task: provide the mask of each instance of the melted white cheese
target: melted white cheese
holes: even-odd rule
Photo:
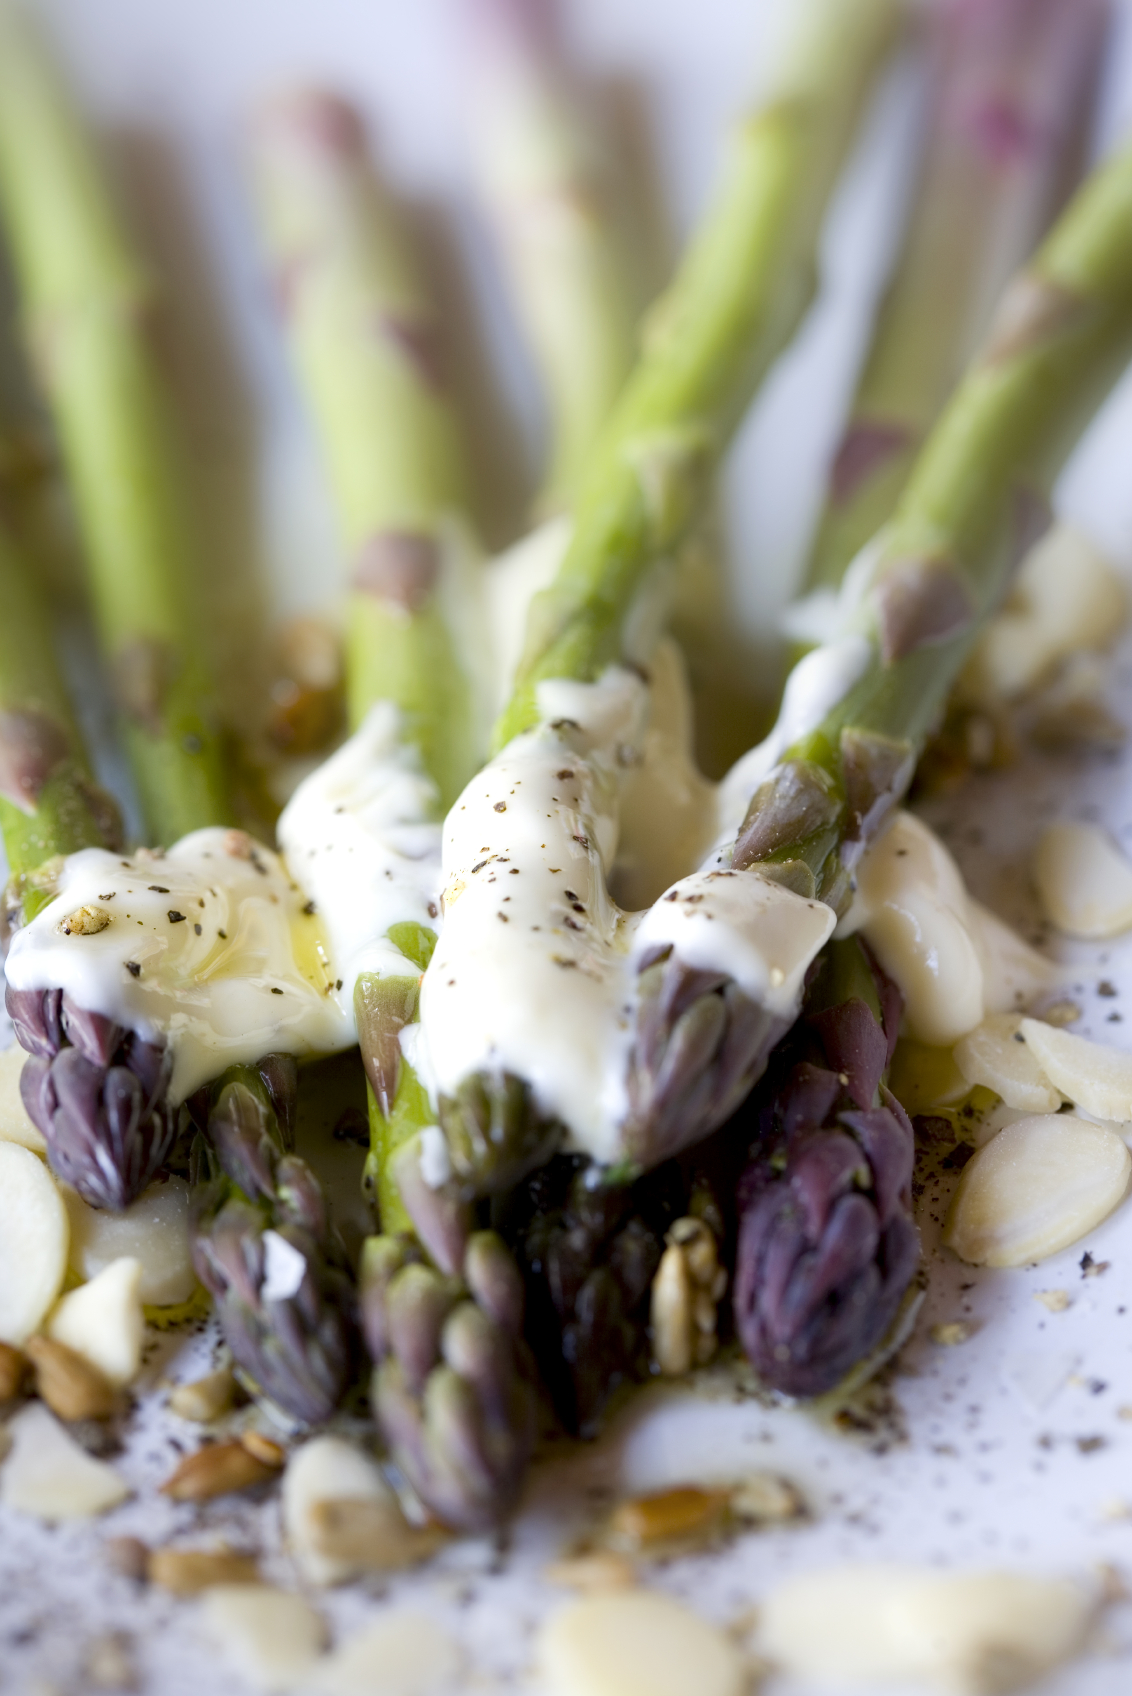
[[[908,1031],[918,1042],[948,1048],[992,1014],[1015,1010],[1057,980],[1057,970],[968,894],[958,867],[943,843],[915,816],[901,810],[861,859],[855,897],[839,928],[838,935],[860,933],[903,993]]]
[[[272,1050],[299,1054],[347,1047],[354,1039],[351,1013],[334,993],[335,970],[318,917],[305,911],[306,899],[277,855],[255,844],[243,833],[213,828],[192,833],[159,857],[144,853],[128,858],[91,847],[67,858],[59,877],[57,897],[14,937],[6,964],[7,980],[17,989],[63,988],[80,1007],[106,1015],[152,1042],[167,1037],[175,1053],[170,1097],[177,1103],[230,1064],[254,1061]]]

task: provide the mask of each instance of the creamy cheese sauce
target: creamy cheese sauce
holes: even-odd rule
[[[91,847],[69,857],[60,873],[57,896],[13,938],[6,964],[7,979],[16,989],[62,988],[82,1007],[108,1016],[152,1042],[166,1036],[175,1051],[170,1095],[176,1103],[231,1064],[254,1061],[272,1050],[301,1054],[346,1047],[354,1040],[351,1015],[334,994],[335,970],[323,928],[278,855],[253,843],[244,833],[211,828],[189,834],[160,857],[144,853],[128,858]]]

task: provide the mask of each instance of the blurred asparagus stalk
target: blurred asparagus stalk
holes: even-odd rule
[[[255,179],[263,232],[275,268],[295,365],[318,428],[352,568],[346,663],[351,718],[392,707],[399,715],[398,735],[429,781],[416,792],[426,808],[413,822],[424,826],[456,792],[478,756],[473,695],[450,630],[443,583],[456,549],[470,557],[466,486],[457,426],[445,391],[435,314],[418,277],[409,243],[370,169],[360,122],[353,110],[329,94],[310,90],[267,107],[255,133]],[[427,965],[436,933],[407,920],[388,929],[397,969],[359,974],[353,998],[368,1081],[371,1139],[367,1178],[377,1199],[382,1234],[367,1240],[361,1268],[361,1320],[375,1366],[371,1396],[376,1418],[403,1473],[432,1511],[454,1525],[474,1530],[495,1522],[513,1505],[533,1443],[533,1396],[522,1348],[522,1283],[502,1242],[490,1233],[472,1233],[470,1218],[421,1183],[419,1149],[434,1118],[429,1097],[401,1046],[401,1031],[415,1023],[419,976]]]
[[[526,646],[512,699],[496,729],[497,747],[538,722],[537,685],[544,678],[595,679],[609,663],[648,656],[625,653],[627,615],[654,580],[657,563],[672,556],[700,512],[714,471],[758,384],[799,323],[813,295],[817,242],[826,207],[872,81],[901,15],[898,0],[809,0],[791,13],[787,46],[770,97],[736,129],[724,177],[665,295],[646,321],[643,352],[591,454],[576,497],[572,541],[555,580],[531,605]]]
[[[228,803],[193,590],[195,579],[192,527],[173,428],[150,327],[157,290],[118,218],[72,103],[25,17],[13,5],[0,8],[0,214],[15,266],[29,355],[55,421],[83,532],[97,622],[149,835],[154,842],[170,842],[199,824],[225,822]]]
[[[811,586],[835,587],[858,550],[891,515],[927,431],[984,335],[999,295],[1013,271],[1027,259],[1078,173],[1110,10],[1106,0],[936,0],[927,17],[931,74],[927,135],[908,228],[831,474],[828,498],[807,571]]]
[[[552,437],[549,462],[537,507],[543,515],[569,508],[595,437],[610,413],[632,363],[636,314],[623,235],[618,230],[610,168],[595,120],[564,64],[552,0],[468,0],[473,138],[480,188],[493,216],[515,303],[540,374],[549,409]]]

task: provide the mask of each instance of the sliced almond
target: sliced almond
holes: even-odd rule
[[[0,1142],[0,1340],[20,1347],[39,1326],[56,1299],[66,1273],[68,1242],[68,1216],[58,1187],[44,1163],[26,1148],[12,1142]]]
[[[169,1396],[168,1403],[171,1410],[180,1417],[198,1423],[208,1423],[218,1418],[233,1406],[237,1387],[234,1373],[230,1367],[224,1367],[199,1379],[178,1385]]]
[[[1034,876],[1038,894],[1047,917],[1058,929],[1071,936],[1093,939],[1113,937],[1132,927],[1132,864],[1106,831],[1087,823],[1057,822],[1047,828],[1040,839],[1034,859]]]
[[[29,1373],[29,1362],[27,1357],[22,1351],[7,1343],[0,1342],[0,1405],[19,1395]]]
[[[748,1687],[748,1670],[740,1650],[732,1640],[671,1596],[643,1590],[628,1590],[617,1593],[584,1597],[562,1608],[542,1627],[538,1647],[539,1666],[551,1696],[687,1696],[743,1696]]]
[[[23,1049],[17,1046],[0,1051],[0,1142],[14,1142],[40,1155],[46,1155],[46,1142],[38,1128],[32,1123],[23,1105],[19,1081],[27,1055]]]
[[[124,1257],[109,1264],[89,1282],[65,1295],[54,1309],[46,1327],[48,1335],[84,1356],[114,1385],[120,1387],[132,1382],[140,1370],[145,1321],[140,1295],[142,1265],[134,1257]]]
[[[50,1522],[99,1514],[119,1504],[131,1494],[129,1487],[110,1465],[94,1458],[79,1446],[41,1402],[31,1402],[10,1421],[7,1428],[13,1444],[0,1473],[0,1503]]]
[[[150,1581],[177,1595],[185,1596],[194,1595],[216,1585],[257,1584],[259,1579],[258,1564],[254,1556],[227,1550],[206,1551],[163,1548],[152,1551],[149,1556],[147,1574]]]
[[[325,1644],[326,1632],[322,1619],[303,1597],[268,1585],[241,1583],[211,1586],[203,1594],[202,1615],[207,1631],[228,1655],[241,1675],[257,1690],[269,1693],[287,1691],[302,1683]]]
[[[1041,1069],[1063,1096],[1097,1118],[1118,1122],[1132,1121],[1132,1053],[1103,1045],[1034,1019],[1024,1019],[1020,1027],[1021,1033]]]
[[[1023,1118],[1003,1128],[965,1167],[949,1211],[943,1241],[965,1262],[1002,1267],[1019,1266],[1048,1258],[1094,1229],[1119,1203],[1126,1192],[1132,1157],[1121,1138],[1108,1128],[1064,1113]]]
[[[386,1570],[417,1563],[437,1545],[418,1528],[409,1525],[376,1460],[357,1445],[337,1436],[320,1436],[304,1444],[290,1456],[283,1479],[282,1498],[284,1528],[291,1551],[306,1580],[317,1585],[336,1585],[369,1570]]]
[[[808,1512],[805,1501],[798,1488],[789,1480],[771,1472],[758,1472],[750,1475],[732,1490],[730,1500],[731,1514],[739,1521],[754,1525],[767,1525],[784,1523],[804,1518]]]
[[[386,1611],[318,1663],[309,1677],[308,1689],[320,1696],[416,1696],[449,1696],[461,1686],[462,1659],[452,1642],[430,1615],[401,1608]]]
[[[103,1374],[86,1359],[64,1344],[43,1336],[35,1336],[28,1340],[26,1351],[35,1368],[37,1394],[64,1421],[107,1418],[115,1410],[116,1391]]]
[[[275,1464],[268,1465],[251,1453],[241,1440],[205,1446],[185,1458],[161,1487],[162,1493],[177,1501],[202,1501],[262,1484],[277,1475],[278,1469]]]
[[[992,1014],[955,1046],[954,1056],[957,1066],[969,1086],[982,1086],[995,1092],[1010,1108],[1035,1113],[1055,1113],[1061,1105],[1061,1096],[1044,1074],[1020,1032],[1021,1018],[1013,1014]]]
[[[136,1259],[141,1265],[139,1296],[145,1306],[175,1306],[190,1300],[197,1286],[189,1242],[189,1186],[183,1179],[172,1177],[149,1186],[128,1208],[118,1214],[90,1207],[72,1190],[64,1190],[71,1226],[70,1264],[82,1280],[92,1280],[113,1262],[126,1257]]]
[[[802,1574],[771,1591],[760,1609],[758,1647],[776,1668],[807,1682],[873,1690],[878,1684],[917,1684],[972,1693],[1011,1690],[1025,1686],[1079,1650],[1097,1605],[1087,1590],[1068,1581],[995,1571],[962,1573],[919,1571],[906,1565],[858,1565]]]

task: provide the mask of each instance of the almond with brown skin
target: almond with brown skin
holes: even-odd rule
[[[213,1586],[224,1584],[253,1584],[259,1581],[258,1563],[254,1556],[224,1549],[215,1551],[167,1549],[152,1550],[148,1563],[148,1579],[179,1596],[195,1595]]]
[[[28,1361],[24,1353],[8,1343],[0,1342],[0,1404],[12,1399],[19,1394],[28,1371]]]
[[[178,1501],[201,1501],[252,1487],[275,1477],[279,1468],[274,1465],[268,1465],[251,1453],[242,1441],[232,1441],[205,1446],[185,1458],[161,1487],[163,1493]]]
[[[45,1336],[37,1335],[29,1339],[25,1350],[35,1369],[37,1393],[58,1417],[68,1422],[108,1418],[114,1410],[117,1398],[115,1389],[99,1369],[72,1348]]]

